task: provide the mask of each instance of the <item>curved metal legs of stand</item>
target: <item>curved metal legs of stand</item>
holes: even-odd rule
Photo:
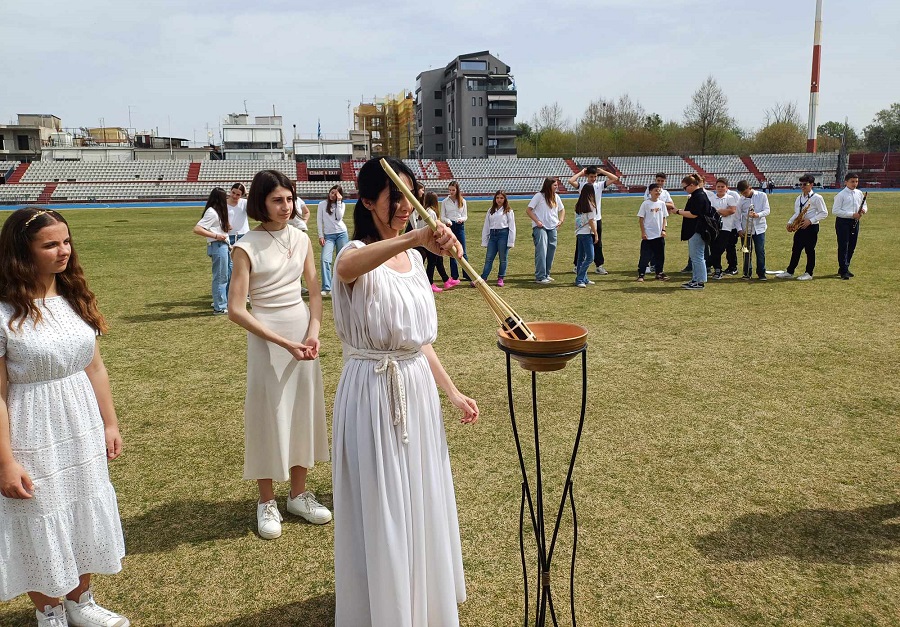
[[[529,603],[532,593],[530,589],[525,548],[525,525],[526,503],[537,547],[538,559],[538,572],[534,582],[535,611],[534,626],[543,627],[546,623],[548,608],[553,625],[558,626],[551,590],[551,566],[567,499],[572,514],[573,532],[572,558],[569,571],[570,608],[573,627],[576,626],[574,590],[575,559],[577,548],[577,522],[573,491],[572,477],[585,417],[587,390],[586,346],[573,353],[581,353],[582,377],[582,398],[580,415],[563,491],[553,524],[553,529],[548,546],[544,510],[543,484],[540,447],[536,372],[531,371],[531,383],[535,468],[535,485],[532,489],[522,450],[515,414],[512,383],[511,350],[500,346],[506,353],[507,387],[511,421],[523,480],[520,507],[519,541],[522,562],[525,604],[523,624],[528,627],[530,618]],[[547,357],[558,357],[561,355],[548,355]]]

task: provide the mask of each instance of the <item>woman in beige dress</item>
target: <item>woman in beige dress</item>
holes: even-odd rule
[[[258,535],[267,540],[280,537],[282,517],[276,503],[273,481],[290,480],[291,487],[286,506],[287,511],[315,524],[331,522],[331,514],[306,487],[307,472],[316,462],[329,460],[322,377],[318,357],[322,304],[309,237],[288,222],[296,216],[294,184],[282,173],[273,169],[258,172],[252,182],[247,205],[248,217],[261,223],[235,244],[232,255],[234,268],[229,296],[229,319],[247,329],[247,393],[245,403],[245,448],[244,479],[257,480],[260,497],[257,506]],[[311,288],[309,309],[301,296],[301,276]],[[246,309],[245,295],[249,293],[253,312]]]

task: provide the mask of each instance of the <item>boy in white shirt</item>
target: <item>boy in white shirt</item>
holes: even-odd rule
[[[722,227],[718,236],[711,246],[710,260],[715,272],[711,278],[718,281],[726,274],[737,275],[737,259],[735,247],[738,239],[737,208],[740,196],[728,188],[728,180],[723,177],[716,179],[715,191],[705,190],[712,206],[722,218]],[[722,268],[722,256],[724,252],[728,264],[724,272]]]
[[[640,256],[638,266],[638,282],[643,282],[646,268],[650,259],[654,260],[657,280],[667,281],[668,277],[663,273],[665,256],[665,242],[668,210],[666,204],[661,198],[662,189],[659,184],[653,183],[648,188],[649,199],[643,202],[637,215],[641,232]]]
[[[845,187],[835,197],[832,212],[836,218],[835,225],[838,248],[838,273],[842,279],[847,280],[854,276],[850,269],[850,263],[855,250],[859,232],[860,218],[867,213],[867,207],[864,200],[864,194],[857,189],[859,181],[857,173],[848,173],[845,177]]]
[[[799,263],[801,253],[805,251],[807,256],[805,272],[796,279],[803,281],[812,279],[816,260],[815,251],[819,230],[819,222],[828,216],[828,212],[822,196],[813,192],[814,176],[806,174],[799,179],[802,191],[795,201],[794,213],[788,221],[787,226],[788,232],[792,232],[792,223],[803,215],[802,220],[794,232],[791,259],[786,270],[777,274],[777,278],[793,278],[794,271]]]
[[[766,217],[771,213],[767,195],[759,191],[753,189],[747,180],[741,180],[736,187],[740,196],[737,212],[739,236],[743,238],[749,249],[751,239],[757,262],[756,272],[758,281],[766,281],[765,244],[765,233],[767,229]],[[753,270],[751,254],[744,254],[744,274],[742,278],[746,280],[752,279]]]

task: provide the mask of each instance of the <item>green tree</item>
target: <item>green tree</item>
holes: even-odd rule
[[[718,150],[727,130],[735,124],[729,113],[727,97],[714,78],[710,75],[694,93],[689,104],[684,111],[685,125],[695,133],[700,154],[714,153]]]
[[[756,153],[789,153],[804,152],[806,145],[806,133],[795,124],[788,122],[776,122],[768,125],[757,133],[752,143],[752,151]]]
[[[856,149],[860,147],[861,143],[859,136],[855,129],[848,124],[834,121],[829,121],[817,127],[818,148],[820,151],[829,152],[840,150],[842,138],[846,132],[846,142],[848,149]]]
[[[900,103],[893,103],[889,108],[880,111],[876,114],[872,123],[863,129],[866,145],[870,151],[885,152],[896,149],[900,144]]]

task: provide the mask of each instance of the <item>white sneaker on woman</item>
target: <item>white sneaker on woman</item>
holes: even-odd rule
[[[40,610],[35,610],[38,627],[68,627],[63,605],[58,605],[54,607],[47,605],[42,613]]]
[[[271,500],[264,503],[258,503],[257,510],[258,534],[264,539],[274,539],[279,537],[282,533],[282,527],[281,525],[282,517],[279,511],[275,500]]]
[[[100,606],[94,601],[91,590],[82,593],[77,603],[65,598],[64,603],[67,621],[70,627],[129,627],[130,622],[127,618]]]
[[[286,507],[288,512],[301,517],[313,524],[326,524],[332,520],[332,515],[330,511],[316,500],[315,494],[308,490],[295,497],[288,497]]]

